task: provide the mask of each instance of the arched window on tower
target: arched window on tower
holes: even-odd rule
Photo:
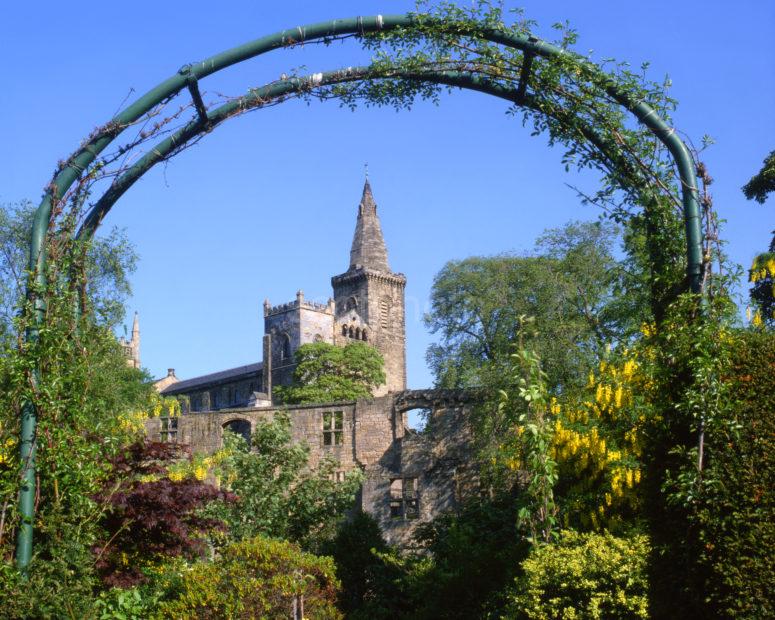
[[[367,332],[365,328],[362,330],[361,337],[361,338],[364,342],[368,340],[367,336]]]
[[[283,334],[281,342],[281,360],[286,361],[291,358],[291,347],[290,338],[287,334]]]
[[[346,337],[348,334],[348,327],[346,324],[342,326],[342,335]]]
[[[350,326],[348,330],[348,336],[351,338],[355,337],[354,336],[354,330],[352,326]]]
[[[360,340],[361,331],[360,328],[356,328],[355,333],[355,338],[356,340]]]

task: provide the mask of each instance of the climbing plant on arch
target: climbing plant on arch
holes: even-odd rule
[[[73,214],[96,184],[108,178],[109,185],[84,216],[77,237],[88,239],[118,199],[149,169],[169,159],[231,117],[294,97],[337,98],[348,104],[408,105],[416,97],[436,97],[441,88],[464,88],[500,97],[532,120],[536,133],[547,131],[551,141],[565,144],[568,163],[600,169],[608,185],[600,195],[618,191],[625,195],[624,204],[647,209],[659,205],[682,212],[685,231],[686,289],[700,294],[710,258],[703,245],[701,197],[697,181],[698,169],[690,151],[664,117],[671,101],[620,66],[606,69],[570,51],[571,34],[555,45],[532,36],[529,22],[505,23],[501,11],[469,12],[449,4],[430,13],[352,18],[308,25],[269,35],[184,67],[128,106],[107,123],[95,130],[72,156],[60,164],[37,211],[31,236],[27,342],[35,342],[47,316],[40,292],[46,285],[47,242],[58,218]],[[322,43],[353,36],[376,53],[371,64],[302,76],[294,75],[251,90],[242,96],[207,104],[199,86],[200,80],[243,61],[283,48]],[[16,555],[18,568],[25,570],[31,559],[36,477],[35,467],[36,409],[29,401],[22,407],[20,516]],[[114,151],[106,151],[131,127],[137,133]],[[189,95],[190,101],[170,113],[174,98]]]

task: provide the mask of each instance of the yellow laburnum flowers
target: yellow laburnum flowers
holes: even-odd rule
[[[549,409],[555,416],[551,456],[559,463],[560,475],[571,475],[576,481],[570,491],[578,498],[569,510],[589,528],[611,527],[621,520],[617,511],[638,501],[635,491],[641,479],[641,471],[637,462],[642,452],[640,428],[644,421],[642,416],[636,417],[631,410],[634,400],[634,390],[645,385],[639,374],[639,365],[634,355],[624,350],[624,362],[601,361],[597,373],[590,373],[587,389],[593,400],[582,400],[574,405],[565,404],[561,407],[553,400]]]
[[[136,434],[145,430],[145,422],[148,418],[146,411],[136,411],[134,412],[126,412],[118,416],[118,421],[120,429],[131,434]]]
[[[755,258],[751,267],[749,274],[749,280],[752,284],[765,279],[768,277],[775,277],[775,257],[769,254],[764,254]]]
[[[18,444],[15,438],[7,438],[0,446],[0,465],[5,463],[9,463],[13,457],[12,455],[16,450]]]

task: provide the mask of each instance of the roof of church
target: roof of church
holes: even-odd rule
[[[368,179],[366,179],[361,200],[359,206],[357,221],[353,239],[350,257],[350,270],[358,266],[382,272],[390,272],[387,256],[387,251],[383,236],[379,219],[377,215],[377,208]]]
[[[167,395],[189,391],[195,388],[217,383],[236,380],[243,376],[247,376],[255,374],[263,369],[263,362],[255,363],[229,369],[176,382],[161,391],[161,393]]]

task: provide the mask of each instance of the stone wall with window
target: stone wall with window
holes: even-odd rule
[[[149,420],[146,426],[149,437],[156,440],[176,441],[190,445],[195,452],[212,452],[222,447],[223,433],[227,429],[249,438],[261,421],[270,419],[280,410],[291,418],[294,440],[306,443],[310,448],[310,465],[314,468],[324,457],[331,457],[339,463],[335,475],[341,480],[347,471],[357,468],[364,470],[365,479],[360,496],[361,507],[376,518],[389,542],[404,547],[412,547],[412,538],[417,526],[448,510],[453,510],[468,493],[476,492],[477,481],[468,420],[469,402],[434,390],[422,392],[399,392],[369,400],[335,404],[226,409],[185,414],[176,419],[177,427],[173,430],[168,420],[157,418]],[[426,430],[420,433],[406,429],[406,411],[420,406],[430,409]]]

